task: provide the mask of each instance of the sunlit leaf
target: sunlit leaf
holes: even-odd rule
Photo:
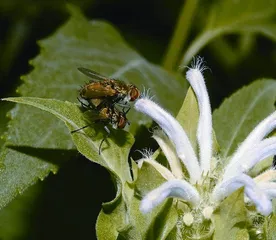
[[[245,222],[247,218],[246,207],[245,209],[244,198],[243,188],[235,192],[225,199],[215,211],[213,215],[213,221],[215,228],[213,239],[216,240],[224,239],[226,235],[228,240],[237,240],[237,235],[240,236],[241,227]]]
[[[192,88],[189,88],[182,106],[177,116],[177,119],[181,125],[184,129],[191,142],[194,149],[195,151],[197,148],[197,140],[196,135],[198,122],[199,116],[199,112],[197,100],[193,91]]]
[[[271,216],[267,218],[266,218],[264,226],[264,236],[266,240],[272,240],[276,238],[276,218],[275,214],[271,214],[273,215]]]
[[[223,102],[221,106],[216,110],[215,110],[213,115],[214,127],[219,144],[221,148],[221,153],[224,158],[231,155],[238,146],[247,136],[257,124],[275,110],[274,105],[276,97],[275,93],[276,91],[276,81],[270,80],[259,80],[239,90]]]
[[[74,133],[72,135],[73,140],[79,152],[92,161],[100,164],[116,174],[123,182],[130,181],[131,179],[128,162],[127,159],[130,148],[134,141],[133,137],[129,134],[123,131],[112,131],[115,136],[112,136],[108,139],[106,144],[103,148],[101,154],[99,154],[99,146],[102,141],[104,133],[103,124],[102,126],[92,125],[92,126]],[[20,97],[16,98],[6,98],[5,100],[30,105],[53,114],[55,116],[64,122],[70,131],[80,128],[88,124],[87,120],[84,115],[76,104],[68,102],[63,102],[58,100],[27,97]],[[93,123],[93,118],[90,123]]]

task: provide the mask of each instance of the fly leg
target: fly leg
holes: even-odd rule
[[[128,108],[125,112],[125,108],[122,109],[122,111],[125,117],[126,115],[130,110],[131,108],[129,105]],[[129,125],[130,125],[130,121],[129,123],[128,119],[126,123]]]
[[[103,139],[102,140],[99,146],[99,156],[101,153],[101,148],[104,141],[109,137],[111,132],[110,131],[107,126],[104,126],[104,128],[107,133]]]
[[[130,105],[126,103],[114,103],[115,106],[115,104],[120,107],[124,108],[128,107],[126,108],[130,108]]]
[[[125,115],[130,111],[131,107],[129,105],[127,106],[128,108],[125,112],[125,108],[124,106],[122,110],[124,114]]]
[[[71,131],[71,134],[79,131],[88,127],[92,125],[93,124],[89,124],[87,125],[82,127],[75,130]]]

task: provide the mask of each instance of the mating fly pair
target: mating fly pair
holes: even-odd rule
[[[130,109],[129,102],[136,100],[140,96],[140,92],[138,88],[131,84],[127,84],[122,81],[102,76],[98,73],[88,69],[84,68],[78,68],[78,70],[90,78],[91,80],[88,84],[84,85],[80,90],[80,94],[78,99],[82,106],[87,110],[91,110],[94,115],[93,119],[94,123],[103,123],[107,134],[103,139],[100,144],[99,149],[99,155],[101,151],[101,147],[103,143],[109,135],[110,131],[106,125],[111,124],[113,128],[117,129],[122,129],[129,123],[126,117],[126,115]],[[91,125],[87,125],[70,133],[76,132]],[[121,109],[117,108],[120,107]]]

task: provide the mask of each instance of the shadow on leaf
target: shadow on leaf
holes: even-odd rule
[[[8,145],[5,147],[15,150],[24,154],[29,155],[33,157],[36,157],[45,161],[56,165],[60,165],[62,164],[69,159],[77,155],[78,154],[77,150],[59,149],[54,149],[36,148],[28,146],[18,146]]]

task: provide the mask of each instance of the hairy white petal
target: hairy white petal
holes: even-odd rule
[[[161,148],[166,157],[170,166],[170,168],[173,174],[176,178],[182,179],[183,177],[183,173],[180,161],[179,160],[171,143],[167,136],[161,131],[159,130],[155,131],[154,132],[153,137]]]
[[[237,169],[242,158],[245,153],[250,150],[253,146],[257,144],[274,129],[275,129],[276,125],[276,112],[274,112],[257,125],[253,130],[243,142],[234,154],[226,169],[224,176],[224,178],[228,178],[232,177],[234,172],[229,169]]]
[[[274,182],[259,182],[261,183],[257,183],[258,187],[266,193],[270,199],[276,198],[276,183]]]
[[[223,179],[227,179],[231,176],[236,176],[244,172],[248,171],[255,165],[259,162],[268,157],[276,154],[276,137],[271,137],[266,139],[255,145],[251,146],[251,149],[250,149],[242,155],[239,161],[226,168],[225,174]]]
[[[244,191],[247,197],[255,204],[258,211],[264,215],[267,215],[271,213],[272,209],[272,205],[270,200],[264,191],[262,191],[258,188],[256,184],[252,178],[245,174],[243,174],[236,177],[233,177],[227,180],[222,182],[215,187],[212,194],[214,201],[218,202],[222,200],[238,189],[244,186]]]
[[[259,175],[254,178],[254,180],[257,184],[263,182],[267,182],[276,180],[276,170],[272,169],[270,169],[266,171]]]
[[[207,174],[210,170],[210,165],[212,154],[212,119],[210,102],[203,75],[202,72],[205,67],[204,67],[202,58],[198,58],[195,60],[194,69],[193,67],[188,70],[186,74],[186,77],[193,89],[197,97],[199,108],[200,113],[197,132],[197,137],[200,149],[200,158],[201,168],[203,173]]]
[[[155,207],[161,203],[166,199],[172,197],[183,199],[192,205],[195,206],[199,203],[200,199],[199,193],[197,191],[194,187],[184,180],[181,180],[177,179],[175,180],[170,180],[164,183],[159,187],[150,192],[142,199],[140,207],[140,211],[143,213],[147,213],[149,212]]]
[[[142,162],[146,162],[152,165],[165,179],[170,180],[175,179],[175,176],[165,167],[156,161],[152,159],[146,158],[139,160],[139,162],[142,161]],[[139,168],[143,167],[142,166],[141,164]]]
[[[199,165],[196,155],[188,138],[185,132],[181,126],[174,117],[158,105],[152,101],[144,98],[141,98],[136,101],[135,105],[135,109],[151,117],[164,131],[168,136],[175,146],[178,157],[182,160],[185,165],[187,170],[189,173],[191,182],[195,182],[199,180],[201,175],[201,171]]]

